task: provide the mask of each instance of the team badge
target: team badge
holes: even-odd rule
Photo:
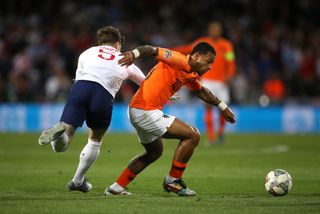
[[[169,58],[172,56],[172,52],[169,50],[165,50],[164,57],[168,59]]]

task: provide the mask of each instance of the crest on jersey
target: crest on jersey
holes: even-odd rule
[[[167,59],[171,57],[172,56],[172,52],[169,50],[165,50],[164,54],[164,58],[168,58]]]

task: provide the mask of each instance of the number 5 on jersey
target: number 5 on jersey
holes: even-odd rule
[[[103,48],[99,48],[99,52],[98,57],[105,60],[113,60],[115,57],[116,56],[112,54],[108,52],[109,51]]]

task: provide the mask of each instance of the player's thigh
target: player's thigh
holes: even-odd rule
[[[171,126],[167,128],[167,132],[161,137],[166,138],[171,138],[184,140],[185,139],[196,138],[200,138],[200,134],[197,128],[193,127],[177,118],[175,118],[175,119],[171,125]]]
[[[144,144],[142,144],[144,147],[147,153],[148,154],[152,155],[158,158],[159,157],[162,155],[163,149],[163,143],[161,138],[158,138],[156,139],[150,143]]]
[[[159,133],[154,133],[147,129],[142,128],[135,125],[134,127],[136,130],[138,137],[139,142],[144,145],[150,144],[158,140],[159,139],[161,139],[161,135],[157,134]]]
[[[81,127],[86,118],[86,107],[88,102],[90,98],[90,94],[88,90],[87,89],[87,84],[89,84],[85,81],[76,81],[71,88],[62,114],[60,120],[61,121],[74,127]]]
[[[89,127],[93,130],[100,130],[96,132],[99,133],[103,132],[103,129],[107,129],[109,126],[111,121],[113,106],[113,96],[104,88],[99,84],[97,83],[93,83],[92,90],[92,94],[89,104],[88,102],[87,117],[86,122],[88,126]]]

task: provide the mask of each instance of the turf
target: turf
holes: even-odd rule
[[[86,140],[86,135],[76,135],[73,143],[65,153],[52,153],[50,146],[41,147],[37,143],[38,134],[11,134],[1,133],[0,141],[0,213],[138,213],[275,213],[320,213],[320,135],[302,135],[238,134],[228,135],[226,139],[227,143],[223,145],[217,145],[209,147],[202,141],[195,152],[184,175],[184,180],[193,190],[197,192],[197,196],[188,198],[166,193],[162,190],[162,182],[170,167],[173,152],[177,144],[174,140],[165,141],[163,155],[157,162],[150,166],[129,185],[129,191],[133,193],[131,197],[121,196],[103,196],[103,190],[115,180],[131,158],[137,154],[143,152],[142,146],[138,143],[135,135],[127,134],[109,134],[105,137],[99,158],[87,176],[95,187],[90,193],[66,192],[66,184],[72,177],[77,165],[79,154]],[[273,197],[264,190],[264,178],[267,172],[275,168],[282,168],[288,171],[293,178],[293,187],[290,193],[283,197]]]

